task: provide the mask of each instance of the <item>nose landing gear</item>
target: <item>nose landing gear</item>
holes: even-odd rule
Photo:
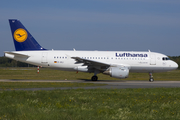
[[[152,74],[153,73],[149,73],[149,78],[150,76],[149,82],[153,82],[154,80]]]

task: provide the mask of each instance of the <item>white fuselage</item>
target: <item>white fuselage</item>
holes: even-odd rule
[[[172,70],[177,68],[179,66],[173,61],[165,58],[169,58],[167,56],[159,53],[151,52],[140,52],[120,51],[64,51],[48,50],[45,50],[41,51],[14,51],[11,53],[20,54],[22,55],[18,55],[10,54],[5,52],[5,56],[9,58],[35,65],[39,66],[52,68],[64,70],[72,70],[70,71],[76,70],[75,68],[83,65],[83,63],[78,63],[73,59],[70,57],[78,57],[89,60],[107,64],[112,65],[110,66],[117,65],[122,65],[128,67],[130,72],[163,72]],[[25,56],[20,56],[23,55]]]

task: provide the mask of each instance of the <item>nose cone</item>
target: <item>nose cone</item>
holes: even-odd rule
[[[178,68],[178,64],[176,62],[172,61],[171,68],[173,69],[177,69]]]

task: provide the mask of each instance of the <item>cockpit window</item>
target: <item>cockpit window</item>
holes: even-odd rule
[[[163,57],[162,60],[169,60],[171,59],[167,57]]]

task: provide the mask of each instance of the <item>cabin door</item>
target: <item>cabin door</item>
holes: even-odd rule
[[[48,53],[47,52],[43,52],[42,55],[41,63],[48,63],[47,59]]]
[[[150,57],[150,65],[156,65],[156,58],[155,54],[151,54]]]

